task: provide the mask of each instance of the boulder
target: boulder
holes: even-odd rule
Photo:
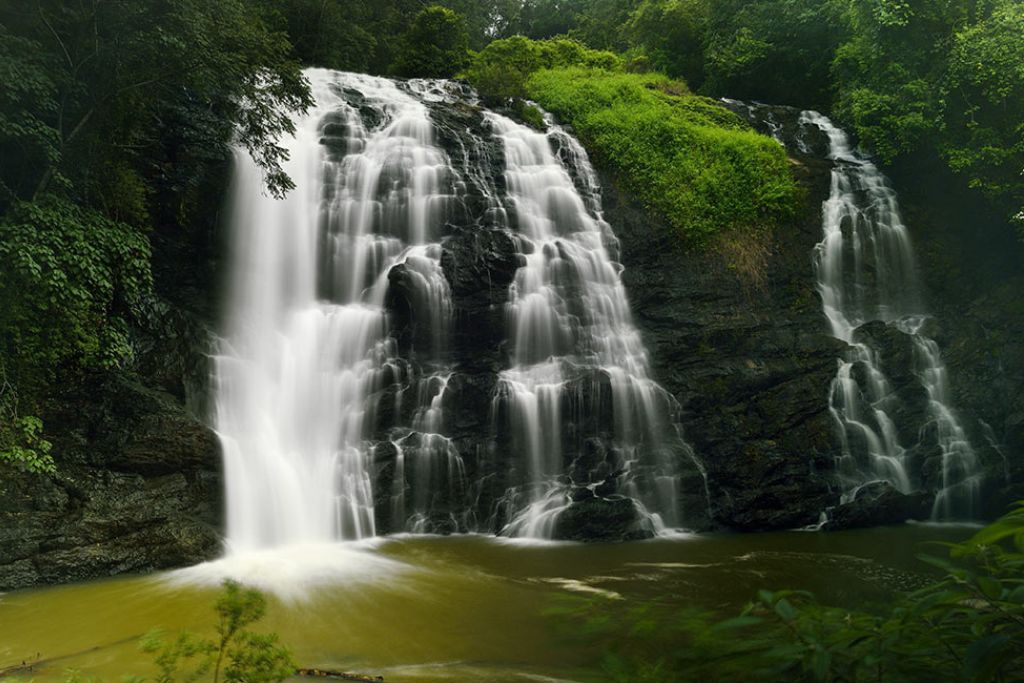
[[[929,520],[935,495],[927,492],[917,492],[906,494],[900,492],[887,482],[875,481],[860,487],[851,501],[840,505],[832,510],[824,529],[831,531],[885,525],[900,524],[908,520]]]
[[[589,496],[581,495],[556,517],[552,536],[556,539],[590,542],[609,542],[647,539],[654,536],[653,524],[647,516],[641,512],[632,499],[621,496],[598,497],[592,494]]]

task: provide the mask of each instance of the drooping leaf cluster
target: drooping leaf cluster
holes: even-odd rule
[[[173,191],[188,180],[176,174],[175,167],[195,168],[206,149],[223,150],[233,134],[265,168],[270,189],[279,193],[290,185],[280,168],[282,151],[275,144],[281,133],[291,131],[290,111],[308,106],[308,91],[297,64],[289,59],[290,45],[284,33],[272,31],[247,0],[210,3],[197,0],[110,0],[76,3],[53,0],[30,0],[1,6],[0,25],[5,36],[0,54],[5,82],[17,84],[9,91],[5,88],[0,136],[5,162],[0,172],[7,202],[35,197],[50,189],[66,191],[76,199],[101,208],[109,217],[140,221],[154,193]]]

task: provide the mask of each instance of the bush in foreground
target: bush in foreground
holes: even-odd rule
[[[1024,502],[1019,502],[1014,510],[961,543],[944,544],[948,556],[924,555],[919,558],[942,571],[942,577],[873,611],[823,606],[809,593],[798,591],[761,592],[741,615],[722,621],[720,615],[705,611],[672,612],[654,605],[626,606],[621,614],[611,613],[612,603],[577,600],[556,609],[588,640],[605,646],[604,669],[613,681],[842,681],[850,683],[899,683],[907,681],[998,683],[1024,680]]]

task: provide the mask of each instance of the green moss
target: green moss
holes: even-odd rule
[[[690,94],[684,83],[659,74],[634,74],[596,68],[570,67],[535,71],[526,81],[526,95],[571,125],[594,156],[617,173],[626,187],[647,205],[661,212],[687,240],[702,245],[718,234],[731,231],[765,231],[793,214],[799,194],[784,151],[776,142],[749,129],[738,117],[711,100]]]

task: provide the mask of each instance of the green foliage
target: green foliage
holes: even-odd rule
[[[965,175],[970,186],[1014,207],[1024,207],[1024,4],[1006,3],[986,19],[957,33],[954,39],[945,91],[944,134],[940,149],[952,169]],[[1018,222],[1024,219],[1023,211],[1016,214]]]
[[[316,0],[286,0],[282,2],[268,2],[268,6],[280,14],[277,21],[287,32],[295,57],[305,64],[352,71],[367,71],[376,66],[374,60],[378,43],[365,3]]]
[[[400,75],[414,77],[451,77],[465,66],[469,57],[468,49],[469,43],[464,18],[456,12],[438,5],[432,5],[421,10],[401,38],[401,47],[393,70]]]
[[[0,220],[0,324],[3,356],[13,384],[33,387],[55,380],[61,373],[65,378],[77,368],[111,368],[122,364],[132,353],[127,335],[129,310],[150,290],[152,280],[149,267],[150,249],[147,237],[136,228],[107,218],[98,212],[52,196],[33,203],[21,202]]]
[[[52,475],[56,473],[56,466],[50,452],[52,447],[51,443],[42,437],[42,421],[36,416],[10,417],[5,415],[0,425],[0,465],[14,466],[30,473]]]
[[[822,606],[809,593],[797,591],[759,592],[756,600],[741,615],[724,620],[712,613],[693,610],[679,613],[648,605],[626,607],[623,613],[614,613],[612,605],[577,599],[558,606],[552,613],[566,620],[582,638],[600,645],[605,652],[604,668],[612,681],[771,680],[865,683],[916,681],[1019,681],[1024,659],[1024,502],[962,544],[946,544],[948,557],[925,555],[920,558],[942,571],[943,577],[874,611]]]
[[[1022,100],[1024,53],[1024,6],[1017,0],[642,0],[633,8],[624,31],[631,52],[646,55],[654,69],[684,78],[701,93],[826,109],[857,135],[859,142],[886,163],[895,163],[912,155],[943,159],[952,171],[963,175],[966,185],[984,193],[994,208],[1015,222],[1024,201],[1024,104]]]
[[[19,410],[18,389],[9,379],[7,368],[7,360],[0,353],[0,471],[5,467],[12,467],[35,474],[45,474],[52,475],[56,473],[56,466],[51,454],[52,444],[43,437],[43,424],[41,419],[33,415],[20,415]]]
[[[655,68],[672,76],[683,77],[697,90],[711,94],[808,106],[827,103],[830,98],[829,66],[835,49],[843,34],[838,0],[642,0],[632,13],[625,29],[631,46],[647,54]]]
[[[830,67],[836,46],[846,37],[846,27],[842,20],[841,0],[733,0],[713,4],[712,29],[707,52],[707,81],[703,88],[710,93],[731,93],[735,97],[766,100],[806,107],[826,107],[831,99]]]
[[[546,127],[543,115],[540,109],[521,100],[517,100],[516,114],[526,123],[535,129],[543,131]]]
[[[489,100],[498,101],[526,97],[525,83],[530,74],[539,68],[539,51],[535,42],[521,36],[515,36],[511,38],[491,42],[482,52],[475,54],[465,74],[480,95]]]
[[[833,75],[837,83],[836,113],[853,126],[863,142],[885,161],[891,161],[899,155],[916,149],[938,129],[941,113],[939,91],[934,86],[941,73],[942,60],[934,39],[949,32],[942,20],[926,12],[923,5],[916,11],[899,3],[850,3],[844,16],[851,29],[850,39],[837,48],[833,65]],[[928,33],[937,30],[941,32],[929,41]]]
[[[276,635],[256,633],[246,630],[264,617],[266,610],[266,601],[261,593],[230,580],[225,582],[223,592],[215,606],[218,619],[214,638],[203,638],[186,631],[179,633],[172,641],[166,641],[159,632],[149,633],[140,644],[144,651],[154,654],[154,660],[159,670],[156,683],[188,683],[211,678],[216,683],[222,680],[228,683],[270,683],[284,680],[294,675],[297,668],[287,648],[280,645]]]
[[[527,92],[539,104],[572,125],[593,155],[615,170],[626,186],[646,203],[664,214],[675,228],[692,243],[704,243],[715,234],[733,231],[767,230],[792,213],[797,197],[797,186],[790,173],[784,149],[775,142],[748,129],[739,119],[713,101],[690,95],[684,85],[659,74],[627,74],[592,69],[572,68],[542,70],[527,81]]]
[[[66,175],[75,195],[86,200],[88,191],[106,184],[101,171],[115,168],[113,180],[124,194],[126,173],[134,173],[154,184],[163,180],[158,162],[170,154],[176,163],[188,162],[166,146],[187,131],[161,129],[170,120],[187,129],[191,122],[179,112],[212,111],[224,122],[204,143],[224,150],[234,136],[265,169],[269,188],[278,194],[291,186],[281,168],[284,152],[276,143],[281,134],[292,130],[291,112],[310,104],[308,89],[296,63],[289,59],[290,46],[284,34],[269,30],[261,16],[247,0],[203,1],[116,0],[93,4],[72,4],[51,0],[35,0],[32,12],[20,12],[8,6],[0,10],[0,25],[17,40],[0,52],[0,72],[29,77],[14,91],[11,119],[30,123],[35,145],[11,147],[0,175],[5,186],[18,189],[14,196],[28,200],[48,189],[59,174]],[[130,192],[129,206],[145,200],[145,192]],[[48,141],[44,154],[39,152],[42,138]],[[128,213],[142,214],[135,205]]]
[[[704,56],[708,35],[711,7],[706,0],[644,0],[630,16],[626,28],[626,33],[634,45],[640,48],[654,69],[676,77],[683,77],[692,87],[699,88],[704,81]]]
[[[498,102],[527,98],[526,82],[530,75],[538,70],[574,66],[580,66],[618,71],[622,65],[621,59],[612,52],[593,50],[575,40],[563,38],[536,41],[519,35],[513,37],[492,42],[480,53],[475,54],[464,75],[485,99]]]
[[[7,165],[20,158],[23,164],[42,168],[59,160],[59,134],[48,122],[57,109],[57,86],[49,70],[40,45],[34,41],[14,36],[0,23],[0,81],[5,85],[0,90],[0,156]],[[0,210],[17,197],[31,191],[30,180],[23,173],[0,171]]]
[[[845,17],[852,35],[837,49],[832,72],[837,89],[836,113],[852,125],[864,143],[887,162],[918,151],[941,155],[952,170],[965,176],[967,185],[983,191],[1007,216],[1024,203],[1024,69],[1024,10],[1016,0],[981,0],[867,3],[848,1]]]

